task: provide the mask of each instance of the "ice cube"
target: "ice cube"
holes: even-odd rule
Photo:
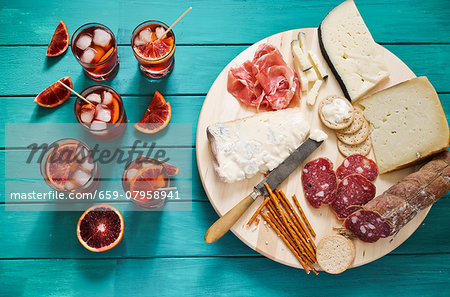
[[[127,169],[126,177],[129,181],[130,180],[135,176],[138,171],[137,169],[129,169],[128,171]]]
[[[140,37],[140,35],[139,35],[137,36],[136,36],[134,40],[134,44],[132,45],[136,46],[139,46],[145,44],[145,43]]]
[[[91,48],[87,48],[83,53],[80,58],[82,62],[87,63],[91,63],[93,60],[96,54],[96,52],[95,50]]]
[[[91,45],[92,41],[92,37],[88,35],[82,35],[77,39],[76,46],[80,49],[84,51],[86,49]]]
[[[155,163],[149,162],[143,162],[141,166],[144,167],[148,167],[154,165],[155,165]]]
[[[87,157],[83,163],[81,163],[81,167],[84,171],[89,173],[94,169],[94,165],[93,160],[92,160],[88,158]]]
[[[81,186],[86,184],[89,179],[90,179],[91,175],[80,169],[77,169],[72,175],[72,182],[77,185]]]
[[[98,45],[102,47],[106,47],[110,42],[112,38],[111,34],[102,29],[95,29],[94,32],[94,36],[93,40],[94,44]]]
[[[142,30],[139,34],[140,39],[145,43],[150,43],[152,40],[152,32],[150,28],[145,28],[147,29]]]
[[[65,190],[66,190],[70,191],[75,189],[78,187],[75,184],[69,181],[66,181],[64,188],[65,186]]]
[[[165,31],[165,28],[163,27],[157,27],[155,30],[156,37],[159,39],[162,38]]]
[[[103,93],[103,100],[102,104],[107,105],[111,104],[113,99],[113,96],[111,92],[105,91]]]
[[[103,130],[107,128],[107,124],[105,122],[94,120],[90,126],[91,129],[94,130],[98,131],[99,130]]]
[[[100,95],[96,93],[92,93],[90,94],[85,98],[92,103],[101,103],[102,99]]]
[[[95,109],[91,108],[82,108],[81,111],[80,118],[82,122],[86,124],[90,124],[92,121],[94,117],[95,113]]]
[[[109,122],[111,119],[111,112],[108,108],[108,107],[102,104],[98,104],[97,106],[96,104],[96,110],[95,119],[101,121],[105,122]]]

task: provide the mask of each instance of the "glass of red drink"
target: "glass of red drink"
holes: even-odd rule
[[[97,139],[103,141],[111,141],[116,139],[122,135],[126,129],[127,118],[121,96],[111,87],[104,85],[94,85],[84,90],[81,95],[93,104],[92,105],[79,98],[75,102],[74,112],[79,123],[92,135]]]
[[[139,63],[139,66],[144,75],[153,79],[159,79],[171,73],[174,66],[175,36],[172,30],[163,35],[168,26],[162,22],[154,20],[150,20],[142,23],[134,29],[131,39],[131,43],[134,54]]]
[[[90,148],[84,143],[78,140],[70,138],[66,138],[57,141],[51,144],[45,151],[40,163],[41,175],[49,186],[56,190],[67,193],[80,193],[93,192],[98,186],[100,178],[99,170],[97,164],[92,155]]]
[[[114,34],[108,27],[98,23],[89,23],[78,28],[72,37],[71,42],[71,49],[74,55],[85,71],[88,76],[94,80],[100,81],[112,78],[116,75],[119,69],[119,64],[117,44]]]
[[[137,205],[145,209],[155,209],[160,207],[166,203],[168,197],[169,177],[166,167],[158,160],[144,156],[140,156],[128,164],[125,169],[122,176],[122,185],[127,198],[128,198]]]

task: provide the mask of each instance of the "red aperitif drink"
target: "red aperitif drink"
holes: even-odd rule
[[[153,79],[158,79],[170,74],[174,67],[175,37],[172,30],[164,34],[168,27],[166,24],[158,21],[151,20],[138,25],[133,32],[131,42],[134,54],[140,65],[140,68],[145,75]]]
[[[41,174],[49,186],[56,190],[67,193],[93,192],[98,186],[100,177],[97,164],[93,158],[90,148],[84,143],[75,139],[68,138],[59,140],[50,145],[44,154],[41,160]]]
[[[169,187],[169,177],[167,169],[162,163],[155,159],[143,156],[140,156],[127,165],[123,173],[122,180],[122,185],[127,197],[137,205],[145,209],[155,209],[165,204],[167,200],[167,190],[164,190]]]
[[[117,74],[119,67],[119,63],[117,45],[115,37],[111,30],[107,27],[101,24],[95,23],[90,23],[79,27],[72,37],[71,44],[71,48],[74,55],[78,61],[82,66],[89,77],[98,81],[112,78]]]
[[[76,99],[74,111],[77,119],[82,126],[92,135],[99,140],[106,141],[111,141],[116,139],[122,135],[126,128],[127,118],[121,97],[113,88],[103,85],[94,85],[84,90],[81,95],[93,104],[90,104],[79,98]]]

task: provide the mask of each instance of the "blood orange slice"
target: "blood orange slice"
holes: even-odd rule
[[[162,163],[165,167],[167,169],[168,175],[172,177],[178,175],[180,170],[179,169],[179,168],[175,166],[165,162],[162,162]]]
[[[72,143],[55,148],[46,164],[46,173],[47,177],[52,184],[57,188],[61,190],[65,189],[66,182],[68,181],[72,166],[73,162],[71,162],[74,158],[78,148],[78,144]]]
[[[151,102],[148,106],[147,110],[140,121],[136,124],[134,126],[137,130],[143,133],[149,134],[153,134],[158,132],[162,130],[169,124],[171,117],[171,108],[170,103],[165,101],[164,97],[157,91],[156,91]]]
[[[105,204],[99,204],[91,207],[85,211],[78,221],[77,228],[77,236],[81,244],[87,249],[94,252],[102,252],[113,248],[121,241],[124,231],[124,221],[120,212],[113,206]]]
[[[168,177],[167,172],[162,165],[150,165],[139,170],[136,174],[132,179],[130,185],[130,190],[134,199],[142,201],[146,201],[150,200],[147,191],[154,191],[167,186],[168,181]]]
[[[135,48],[136,53],[140,56],[146,59],[159,59],[163,57],[168,53],[169,53],[172,48],[174,44],[174,39],[172,36],[161,40],[157,39],[143,45],[137,46]]]
[[[34,102],[41,106],[51,108],[59,105],[66,101],[70,96],[71,92],[62,85],[57,81],[48,87],[40,93],[38,95],[35,99]],[[68,76],[61,79],[60,80],[71,88],[73,88],[72,80]]]
[[[66,51],[68,47],[69,43],[69,34],[66,26],[64,22],[61,20],[56,29],[48,46],[46,56],[56,56],[60,55]]]

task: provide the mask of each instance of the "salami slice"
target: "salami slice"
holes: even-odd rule
[[[337,176],[340,180],[344,179],[347,176],[351,174],[359,174],[367,178],[368,180],[373,181],[375,180],[378,174],[378,169],[376,163],[372,160],[360,154],[355,154],[348,156],[336,170]]]
[[[333,163],[329,160],[325,158],[319,158],[309,162],[303,167],[301,179],[306,199],[314,208],[318,208],[322,205],[331,204],[336,199],[337,187],[337,178],[335,173],[333,170]]]
[[[379,214],[373,211],[362,210],[357,212],[350,215],[344,222],[344,226],[354,234],[361,240],[365,242],[376,242],[380,238],[384,238],[389,236],[391,232],[391,228],[389,224],[384,221]]]
[[[375,187],[368,179],[361,175],[357,174],[351,174],[343,179],[338,185],[337,196],[335,200],[331,205],[333,210],[339,219],[344,219],[354,212],[358,210],[365,204],[371,200],[375,197],[376,189]]]

